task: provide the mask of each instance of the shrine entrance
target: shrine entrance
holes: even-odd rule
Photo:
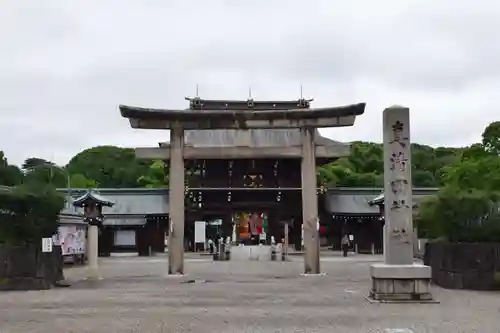
[[[289,245],[301,246],[300,223],[295,228],[293,223],[301,222],[301,192],[296,189],[284,188],[279,191],[275,188],[253,187],[232,188],[190,189],[187,197],[191,199],[186,201],[186,225],[192,225],[197,221],[205,221],[207,225],[206,239],[218,237],[230,238],[234,245],[241,244],[247,245],[262,244],[270,245],[273,237],[276,242],[280,242],[284,237],[285,222],[289,224]],[[221,181],[227,182],[226,178]]]

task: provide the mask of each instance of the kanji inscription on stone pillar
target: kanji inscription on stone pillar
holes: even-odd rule
[[[384,178],[385,186],[384,190],[385,196],[385,231],[384,246],[385,260],[387,264],[413,264],[412,236],[413,235],[412,218],[412,199],[411,166],[410,135],[409,126],[410,126],[409,109],[402,107],[392,107],[385,110],[383,114],[384,146]]]

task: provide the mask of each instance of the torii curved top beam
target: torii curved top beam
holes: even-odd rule
[[[120,105],[120,111],[122,116],[129,119],[132,128],[157,129],[169,129],[173,127],[180,126],[186,129],[220,129],[281,128],[314,127],[329,127],[352,126],[356,116],[364,114],[366,103],[359,103],[345,106],[307,109],[303,108],[280,110],[275,109],[271,110],[197,110],[157,109]]]

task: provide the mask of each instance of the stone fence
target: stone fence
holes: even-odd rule
[[[427,243],[425,247],[424,263],[432,267],[432,280],[435,284],[448,289],[494,290],[500,289],[500,243],[455,243],[437,242],[435,243]]]
[[[54,246],[52,252],[48,253],[43,253],[40,247],[34,246],[16,246],[0,245],[0,290],[40,290],[49,289],[59,281],[64,280],[63,271],[63,258],[60,246]]]

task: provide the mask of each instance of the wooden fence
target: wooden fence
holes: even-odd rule
[[[453,243],[438,242],[434,243],[427,243],[425,248],[424,263],[432,267],[432,280],[435,284],[447,289],[494,290],[500,289],[500,243]]]
[[[0,245],[0,290],[39,290],[50,289],[56,282],[64,279],[63,272],[63,258],[60,246],[54,246],[52,252],[48,253],[42,253],[41,247],[31,246],[24,247],[16,246]]]

